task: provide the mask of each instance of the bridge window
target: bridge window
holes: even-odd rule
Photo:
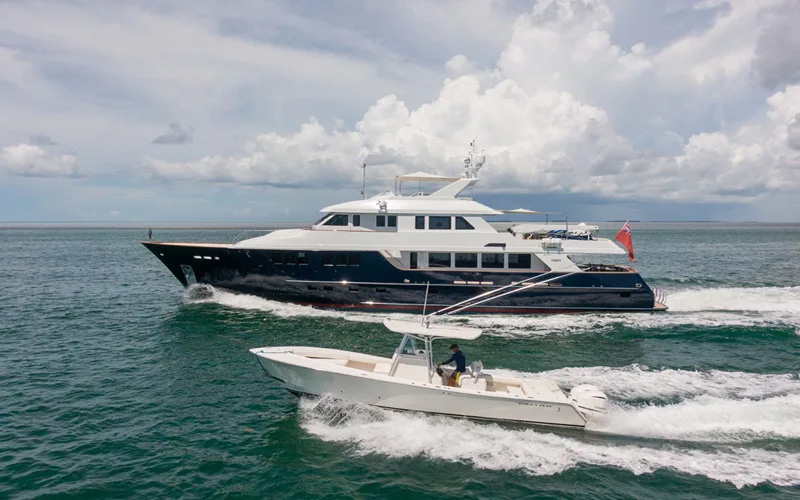
[[[481,264],[482,268],[504,268],[504,254],[500,253],[483,253],[481,256]]]
[[[360,255],[356,253],[352,253],[354,254],[349,254],[348,263],[351,266],[359,266],[360,264]]]
[[[455,218],[455,226],[457,230],[473,230],[474,228],[467,220],[462,217],[459,216]]]
[[[307,256],[305,252],[299,252],[298,255],[297,259],[297,263],[301,265],[307,265],[308,261]]]
[[[416,216],[415,219],[415,229],[420,230],[424,230],[425,228],[425,216]]]
[[[429,267],[451,267],[451,253],[440,253],[430,252],[429,255]]]
[[[478,268],[478,258],[477,253],[455,253],[455,267],[460,268]]]
[[[397,216],[395,215],[390,215],[388,216],[387,217],[387,223],[388,227],[397,227]]]
[[[352,225],[355,226],[360,226],[360,215],[358,214],[356,214],[352,216]]]
[[[335,257],[335,265],[338,266],[346,266],[347,264],[347,255],[345,254],[336,254]]]
[[[348,215],[344,214],[336,214],[326,221],[323,225],[334,226],[348,226]]]
[[[379,227],[385,227],[386,225],[386,217],[383,215],[378,215],[376,218],[376,226]]]
[[[529,269],[531,266],[531,254],[509,254],[508,261],[508,268]]]
[[[435,216],[430,216],[429,219],[429,229],[436,230],[447,230],[451,229],[451,217]]]

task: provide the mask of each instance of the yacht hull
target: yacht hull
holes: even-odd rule
[[[388,376],[368,375],[354,371],[350,374],[318,369],[312,366],[303,366],[304,361],[301,357],[292,355],[277,348],[275,354],[254,352],[265,373],[279,382],[290,392],[315,396],[330,395],[338,399],[395,410],[414,411],[458,417],[539,425],[579,428],[585,428],[586,420],[571,404],[552,401],[539,401],[526,398],[522,399],[490,393],[394,379]]]
[[[240,248],[228,245],[142,242],[148,249],[159,258],[184,286],[198,283],[275,300],[319,307],[364,310],[417,312],[426,307],[428,311],[439,309],[488,291],[541,274],[533,271],[513,270],[401,269],[392,264],[378,251],[352,251],[346,252],[304,251],[305,263],[276,264],[273,255],[281,251]],[[582,272],[573,274],[549,286],[533,287],[528,290],[494,300],[488,305],[469,308],[471,313],[533,314],[596,311],[659,311],[667,308],[656,302],[654,292],[636,271],[620,272]],[[346,255],[343,265],[328,257]],[[428,293],[428,302],[425,306],[426,289]]]

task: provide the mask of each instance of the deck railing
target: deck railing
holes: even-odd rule
[[[270,233],[274,230],[244,230],[237,234],[232,240],[232,244],[235,244],[241,241],[255,237],[265,235]]]

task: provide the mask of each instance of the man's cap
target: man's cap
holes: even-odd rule
[[[450,349],[458,348],[458,345],[456,344],[452,344],[450,347]]]

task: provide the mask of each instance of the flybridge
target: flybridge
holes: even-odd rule
[[[450,177],[418,171],[410,174],[397,176],[395,180],[397,193],[387,191],[365,199],[352,201],[326,207],[319,211],[327,213],[369,214],[391,213],[414,214],[429,214],[433,215],[444,214],[484,216],[499,215],[504,213],[472,200],[457,197],[463,190],[474,185],[479,181],[478,172],[485,164],[486,158],[484,153],[477,154],[474,140],[464,161],[464,172],[462,177]],[[448,185],[426,196],[420,192],[410,195],[401,195],[403,182],[449,182]]]

